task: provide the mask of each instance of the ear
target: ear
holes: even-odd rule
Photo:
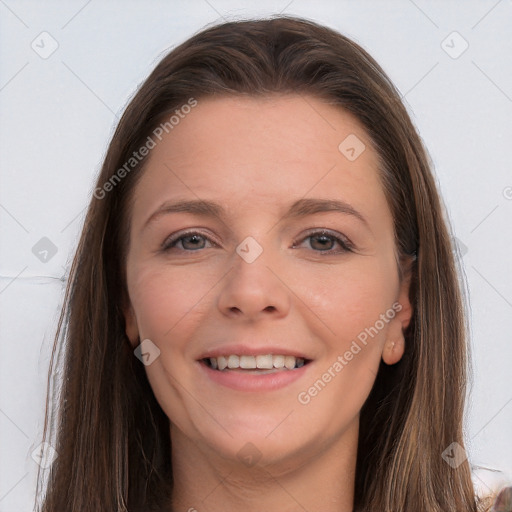
[[[413,266],[416,259],[416,255],[412,256],[407,256],[401,259],[399,264],[402,272],[399,294],[397,301],[401,307],[400,311],[398,311],[396,316],[402,326],[403,331],[405,331],[409,325],[413,315],[414,309],[410,299],[411,295],[411,284],[413,272]]]
[[[403,356],[405,349],[405,339],[404,334],[411,321],[413,313],[413,307],[410,300],[410,291],[412,272],[412,257],[402,267],[403,271],[398,298],[393,307],[396,313],[394,318],[390,321],[386,339],[382,354],[382,358],[385,363],[389,365],[397,363]]]
[[[135,312],[132,305],[128,302],[123,308],[123,314],[125,321],[125,331],[128,338],[133,347],[137,346],[139,342],[139,331],[137,322]]]

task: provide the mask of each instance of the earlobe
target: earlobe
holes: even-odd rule
[[[402,357],[404,353],[405,349],[405,340],[403,334],[396,338],[386,341],[382,356],[383,361],[387,364],[390,365],[396,364]]]

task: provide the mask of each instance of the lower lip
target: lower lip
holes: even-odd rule
[[[199,366],[206,376],[214,382],[235,390],[261,392],[278,390],[292,383],[305,375],[311,362],[299,368],[292,370],[283,370],[278,372],[265,374],[245,373],[237,371],[221,371],[212,369],[202,362],[198,362]]]

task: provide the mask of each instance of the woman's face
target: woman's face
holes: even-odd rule
[[[400,282],[396,260],[392,217],[379,179],[377,155],[360,123],[347,112],[309,96],[278,95],[264,98],[203,99],[151,149],[148,162],[134,195],[127,267],[127,285],[131,304],[126,309],[127,333],[135,348],[143,339],[147,374],[158,402],[170,419],[173,446],[189,446],[202,455],[244,462],[285,463],[305,461],[328,448],[354,446],[357,437],[359,413],[373,385],[381,358],[390,365],[399,360],[403,351],[403,331],[411,317],[407,281]]]

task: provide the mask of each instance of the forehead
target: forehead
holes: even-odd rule
[[[378,157],[363,127],[354,116],[337,106],[330,105],[315,97],[294,95],[273,95],[268,97],[228,97],[199,99],[197,105],[166,133],[151,151],[142,177],[137,186],[134,197],[134,216],[149,214],[149,209],[173,197],[196,199],[212,199],[221,202],[227,209],[250,210],[251,208],[271,210],[294,199],[310,196],[343,199],[360,207],[365,203],[368,213],[385,214],[382,210],[386,205],[379,177]]]

